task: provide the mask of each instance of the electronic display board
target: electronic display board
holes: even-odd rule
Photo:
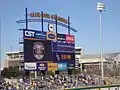
[[[74,53],[75,51],[75,44],[72,42],[58,41],[52,41],[52,51],[55,52],[70,52]]]
[[[24,39],[24,60],[25,62],[29,62],[44,61],[52,61],[52,54],[51,41],[45,40],[28,40]]]
[[[73,63],[74,65],[75,58],[75,54],[74,53],[70,53],[60,52],[53,52],[53,61],[56,62],[62,62]]]

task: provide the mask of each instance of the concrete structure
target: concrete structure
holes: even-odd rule
[[[119,74],[120,70],[120,52],[116,52],[118,53],[107,53],[103,54],[103,59],[102,57],[103,63],[104,72],[105,76],[107,76],[111,74],[114,75],[117,71],[117,75],[119,75],[120,77],[120,72]],[[85,70],[87,70],[89,72],[95,73],[99,73],[100,75],[101,70],[100,72],[101,68],[101,60],[100,62],[101,58],[100,60],[100,54],[93,54],[89,55],[83,55],[81,59],[83,64],[84,64],[85,68]]]
[[[4,67],[9,68],[10,67],[14,67],[15,66],[20,68],[21,64],[21,61],[23,61],[23,52],[22,51],[19,51],[15,52],[7,52],[6,54],[7,56],[4,63]]]

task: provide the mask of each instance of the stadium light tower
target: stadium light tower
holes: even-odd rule
[[[0,37],[2,37],[1,34],[2,36],[1,32],[2,34],[1,29],[1,16],[0,19]],[[2,64],[1,57],[0,58],[0,77],[1,75],[1,66]],[[2,43],[1,40],[0,38],[0,43]],[[0,54],[1,56],[1,51],[0,50]],[[1,48],[1,47],[0,46],[0,48]]]
[[[101,62],[101,74],[103,80],[104,78],[104,73],[103,60],[103,52],[102,39],[102,11],[105,11],[105,5],[102,3],[98,2],[97,5],[97,9],[100,13],[100,44],[101,52],[100,56]]]

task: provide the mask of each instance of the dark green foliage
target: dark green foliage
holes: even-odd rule
[[[20,72],[18,67],[11,67],[7,68],[4,68],[1,74],[3,75],[1,76],[8,78],[15,77],[19,77],[21,73],[22,72]]]

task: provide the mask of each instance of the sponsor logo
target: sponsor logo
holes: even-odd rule
[[[36,33],[35,37],[41,39],[46,39],[46,33],[44,32],[36,32]]]
[[[74,42],[74,36],[72,35],[66,35],[66,42]]]
[[[36,36],[35,35],[35,32],[33,31],[25,31],[25,36],[32,37]]]
[[[42,36],[46,37],[46,35],[41,33],[36,33],[36,36]]]
[[[58,37],[57,40],[64,41],[67,39]]]
[[[47,40],[56,40],[56,33],[54,32],[47,32]]]
[[[58,70],[66,70],[67,68],[67,63],[58,63]]]
[[[48,37],[52,39],[56,38],[55,37],[55,35],[53,34],[49,34]]]
[[[42,67],[46,65],[44,64],[40,64],[41,65],[38,65]]]
[[[67,68],[70,69],[74,69],[74,65],[72,64],[68,64]]]
[[[65,68],[68,67],[64,64],[58,64],[58,67],[61,68]]]
[[[48,63],[48,71],[54,71],[58,69],[58,64],[56,63]]]
[[[60,41],[66,41],[66,35],[64,34],[57,34],[57,40]]]
[[[46,71],[47,69],[47,63],[37,63],[37,69],[41,71]]]
[[[35,66],[32,66],[26,65],[24,66],[28,69],[35,69]]]
[[[36,68],[36,63],[25,63],[25,69],[28,70],[35,70]]]
[[[24,30],[24,38],[29,38],[42,39],[46,39],[46,32],[39,31],[33,30]]]

